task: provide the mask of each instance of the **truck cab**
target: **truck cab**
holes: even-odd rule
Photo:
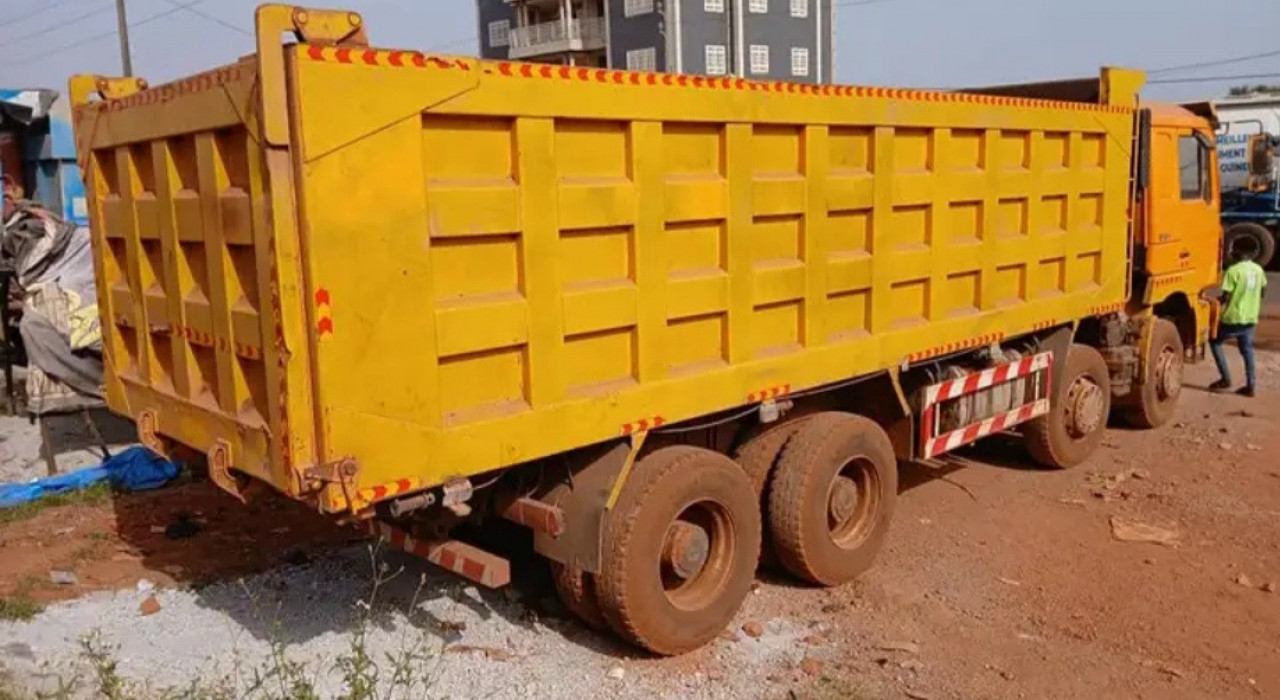
[[[1183,106],[1144,102],[1139,113],[1139,150],[1134,237],[1134,301],[1155,308],[1158,316],[1176,319],[1186,349],[1203,347],[1211,322],[1213,303],[1208,294],[1219,282],[1222,248],[1218,163],[1215,142],[1215,122],[1211,106]]]

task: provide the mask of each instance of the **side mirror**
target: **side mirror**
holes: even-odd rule
[[[1275,167],[1276,141],[1269,134],[1261,133],[1251,137],[1249,141],[1249,167],[1248,188],[1253,191],[1267,190],[1271,183]]]

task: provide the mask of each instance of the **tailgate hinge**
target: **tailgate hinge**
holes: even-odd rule
[[[328,484],[340,484],[345,485],[353,481],[358,472],[358,463],[352,458],[346,458],[337,461],[316,465],[306,468],[303,472],[304,478],[317,490]]]

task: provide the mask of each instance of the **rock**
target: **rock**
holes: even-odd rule
[[[807,675],[812,676],[816,676],[822,672],[822,662],[816,659],[806,657],[801,661],[800,666],[801,671]]]
[[[73,573],[68,571],[58,570],[49,570],[50,581],[57,585],[74,585],[78,584],[78,577]]]
[[[1250,443],[1246,445],[1246,450],[1255,452],[1262,451],[1262,447],[1258,445]]]
[[[719,682],[724,680],[725,676],[724,670],[720,668],[712,668],[707,671],[707,680],[714,682]]]
[[[933,696],[925,692],[916,690],[909,690],[911,689],[905,691],[906,696],[914,700],[933,700]]]
[[[453,644],[445,649],[446,653],[479,653],[484,655],[488,659],[496,661],[508,661],[516,657],[516,653],[509,649],[496,647],[460,644]]]
[[[614,666],[606,674],[609,679],[619,681],[623,679],[625,675],[625,669],[620,666]]]
[[[1185,674],[1177,668],[1165,665],[1161,665],[1156,669],[1160,672],[1175,678],[1184,678]]]
[[[1233,417],[1250,418],[1255,417],[1255,414],[1247,410],[1241,410],[1233,411],[1227,414],[1228,417]]]
[[[144,594],[149,593],[155,589],[155,584],[146,578],[138,579],[136,586],[137,591]]]
[[[902,652],[912,654],[918,654],[920,651],[920,646],[914,642],[906,641],[891,641],[880,645],[876,648],[885,651],[891,651]]]
[[[749,637],[754,638],[760,638],[764,633],[764,628],[762,624],[758,622],[753,621],[745,623],[742,627],[742,631]]]
[[[1019,581],[1003,577],[999,577],[998,579],[1000,582],[1010,586],[1019,587],[1023,584]]]
[[[1220,450],[1225,451],[1229,451],[1233,449],[1232,443],[1226,442],[1221,442],[1218,446]]]
[[[1274,593],[1277,589],[1277,584],[1273,581],[1269,581],[1265,583],[1260,587],[1261,591],[1269,593]]]
[[[1137,468],[1130,471],[1131,478],[1138,480],[1145,480],[1149,479],[1151,475],[1147,469]]]
[[[1235,577],[1234,581],[1239,585],[1246,587],[1252,588],[1254,585],[1251,580],[1245,573],[1241,572]]]
[[[1179,536],[1177,532],[1170,529],[1137,522],[1127,522],[1113,515],[1110,520],[1113,539],[1122,542],[1153,543],[1168,546],[1175,546]]]
[[[149,595],[141,602],[139,609],[141,616],[149,616],[158,613],[161,609],[161,605],[154,595]]]
[[[720,633],[719,637],[726,641],[735,643],[741,641],[741,635],[730,629],[726,629]]]
[[[923,669],[924,665],[921,661],[914,659],[908,659],[899,663],[900,668],[912,671],[919,671]]]
[[[164,534],[166,531],[166,527],[157,525],[149,527],[150,534]]]

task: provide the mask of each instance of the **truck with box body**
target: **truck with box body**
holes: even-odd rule
[[[1217,123],[1217,144],[1219,153],[1220,185],[1225,248],[1230,249],[1238,244],[1248,245],[1255,253],[1255,260],[1265,266],[1273,260],[1280,228],[1280,171],[1277,167],[1276,150],[1280,145],[1280,95],[1252,95],[1218,100],[1212,103]]]
[[[496,587],[510,578],[507,560],[456,538],[456,526],[498,517],[529,527],[570,611],[660,655],[684,652],[713,639],[737,611],[762,556],[815,585],[840,585],[867,569],[886,534],[896,497],[898,460],[932,460],[990,434],[1018,430],[1035,460],[1054,468],[1080,464],[1096,447],[1112,410],[1145,428],[1167,421],[1179,394],[1183,363],[1201,358],[1213,319],[1220,239],[1212,129],[1188,110],[1138,103],[1142,74],[1109,68],[1096,80],[951,93],[820,85],[476,60],[370,48],[359,14],[265,5],[258,10],[258,52],[234,64],[165,85],[83,76],[72,81],[98,257],[111,408],[136,420],[144,443],[162,453],[184,446],[206,453],[213,480],[242,500],[267,487],[357,524],[470,579]]]

